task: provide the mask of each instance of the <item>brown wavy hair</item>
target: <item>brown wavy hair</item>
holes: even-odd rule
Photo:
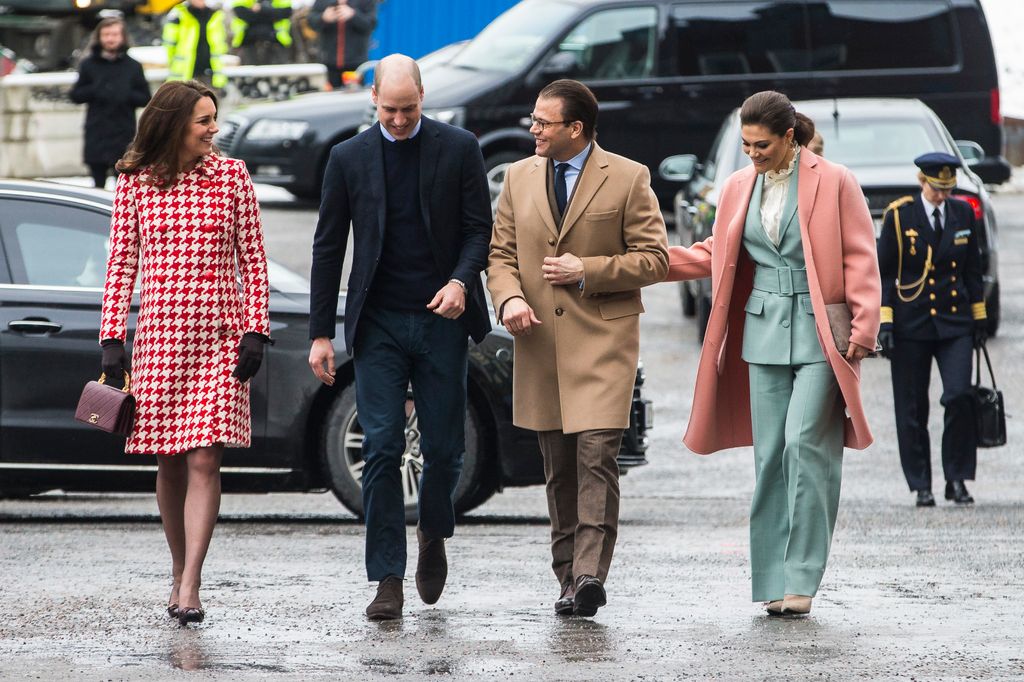
[[[140,116],[136,134],[124,155],[114,166],[119,172],[131,174],[146,171],[150,177],[149,181],[161,188],[166,188],[174,184],[177,174],[183,170],[180,166],[180,150],[189,126],[195,105],[201,98],[208,97],[213,101],[215,109],[219,109],[217,97],[213,90],[198,80],[183,81],[169,81],[160,86]],[[214,145],[214,153],[219,154],[220,150]]]
[[[811,118],[797,112],[786,95],[775,91],[762,91],[752,95],[745,100],[740,111],[741,125],[761,125],[777,136],[784,136],[789,128],[794,128],[794,138],[799,145],[807,146],[815,133],[815,126]]]
[[[83,53],[82,58],[92,55],[99,55],[102,50],[99,37],[102,30],[105,28],[116,25],[120,26],[122,33],[122,43],[118,50],[119,53],[126,54],[131,46],[131,41],[127,25],[124,19],[120,17],[106,17],[98,22],[91,35],[88,47]]]

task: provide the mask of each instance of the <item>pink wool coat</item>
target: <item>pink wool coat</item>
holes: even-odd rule
[[[874,349],[879,326],[881,288],[873,226],[867,204],[857,181],[845,167],[828,161],[803,148],[800,155],[798,182],[798,216],[818,339],[837,380],[846,407],[845,446],[862,450],[873,441],[860,399],[859,362],[849,362],[837,351],[825,311],[825,305],[845,301],[853,314],[851,342]],[[684,443],[693,451],[704,455],[726,448],[752,445],[748,367],[741,357],[745,305],[752,288],[754,265],[741,245],[745,219],[757,175],[752,165],[731,175],[723,186],[711,237],[689,247],[669,247],[669,282],[711,276],[713,292],[712,309],[700,358],[692,409]]]

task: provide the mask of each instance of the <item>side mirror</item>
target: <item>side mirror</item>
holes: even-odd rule
[[[985,153],[980,144],[970,140],[956,140],[955,143],[961,155],[968,165],[972,166],[985,158]]]
[[[988,156],[975,163],[969,164],[969,169],[974,173],[986,184],[1000,184],[1004,183],[1010,179],[1012,170],[1008,161],[1002,156]]]
[[[659,174],[661,178],[669,181],[685,183],[690,181],[694,175],[701,167],[695,155],[691,154],[675,155],[665,158],[659,166]]]

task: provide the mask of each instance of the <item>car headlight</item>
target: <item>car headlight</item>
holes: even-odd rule
[[[446,124],[458,127],[463,127],[465,120],[465,107],[448,107],[450,108],[430,109],[423,109],[423,115]]]
[[[267,119],[260,119],[244,134],[246,139],[252,141],[287,140],[291,141],[299,139],[310,126],[306,121],[298,121]]]

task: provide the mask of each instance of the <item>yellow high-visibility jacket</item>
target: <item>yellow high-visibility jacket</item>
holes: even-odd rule
[[[194,70],[200,31],[199,21],[190,11],[189,7],[185,2],[173,8],[169,13],[163,29],[162,39],[168,54],[169,80],[187,80],[195,77]],[[212,85],[218,89],[226,85],[227,79],[223,72],[222,56],[228,52],[228,46],[224,11],[215,9],[206,25],[206,38],[210,53],[210,66],[212,73]]]
[[[287,48],[292,45],[291,18],[282,18],[273,23],[275,36],[280,45]],[[232,18],[231,27],[233,36],[232,47],[240,47],[243,43],[248,26],[247,22],[236,15]],[[234,0],[231,4],[232,9],[240,7],[251,8],[256,4],[257,0]],[[291,9],[292,5],[291,0],[272,0],[272,7],[276,9]]]

